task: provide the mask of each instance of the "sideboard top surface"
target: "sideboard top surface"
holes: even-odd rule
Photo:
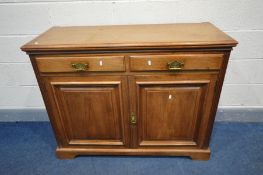
[[[155,24],[133,25],[97,26],[53,27],[28,43],[24,45],[21,49],[28,52],[35,51],[61,51],[65,50],[69,51],[86,50],[96,50],[103,49],[105,50],[149,48],[197,48],[232,47],[237,45],[237,41],[232,38],[220,30],[209,22],[203,23],[189,23],[167,24]]]

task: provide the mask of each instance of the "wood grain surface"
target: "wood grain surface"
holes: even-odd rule
[[[58,144],[57,155],[60,159],[73,158],[78,155],[143,155],[188,156],[196,160],[208,160],[210,156],[209,143],[219,99],[228,62],[231,50],[237,42],[209,23],[192,24],[139,25],[125,26],[70,27],[55,27],[21,48],[29,54]],[[180,70],[169,70],[166,64],[172,61],[177,61],[185,64]],[[77,71],[72,67],[72,63],[84,63],[88,65],[87,70]],[[90,50],[96,52],[91,54]]]
[[[179,24],[169,24],[135,25],[97,26],[54,27],[22,47],[22,50],[27,51],[56,50],[82,50],[115,49],[139,47],[143,48],[150,47],[170,47],[174,48],[197,47],[216,47],[220,46],[229,47],[235,46],[237,42],[229,36],[210,23],[183,23]]]

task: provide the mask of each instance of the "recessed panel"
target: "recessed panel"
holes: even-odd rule
[[[137,82],[138,102],[139,111],[138,115],[139,119],[138,132],[139,130],[139,146],[198,146],[198,136],[200,123],[202,119],[205,103],[207,90],[209,86],[209,81],[200,80],[190,81],[184,80],[172,81],[148,81]]]
[[[72,89],[63,88],[59,90],[61,90],[63,95],[63,105],[67,114],[67,119],[71,122],[72,132],[71,138],[74,139],[120,139],[119,132],[119,127],[116,125],[118,121],[118,116],[116,106],[113,106],[113,103],[116,104],[116,100],[114,97],[114,89],[107,88],[95,89],[84,88]]]
[[[61,84],[53,85],[55,96],[57,101],[61,119],[64,127],[64,129],[67,134],[69,144],[96,145],[124,145],[123,140],[123,129],[120,104],[121,102],[121,97],[119,88],[119,84],[105,84],[99,86],[95,84],[91,84],[87,85],[82,83],[78,84],[67,84],[69,85]]]
[[[147,103],[143,109],[145,110],[145,117],[144,122],[145,126],[144,135],[144,139],[150,140],[181,139],[193,139],[194,130],[194,126],[196,118],[196,108],[198,104],[200,96],[199,94],[200,88],[193,87],[191,88],[144,88]]]

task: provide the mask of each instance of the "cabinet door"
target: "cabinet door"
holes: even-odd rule
[[[76,145],[91,146],[119,146],[119,147],[127,145],[128,140],[126,123],[128,123],[126,108],[126,96],[123,91],[127,83],[126,79],[119,76],[113,76],[109,77],[103,76],[89,76],[87,77],[52,77],[46,78],[46,84],[51,100],[55,101],[54,108],[56,111],[52,117],[56,118],[57,124],[61,125],[60,129],[62,129],[61,133],[64,133],[63,144],[72,146]]]
[[[172,75],[148,76],[149,75],[130,77],[130,85],[133,93],[131,96],[133,101],[131,110],[137,114],[137,122],[134,126],[134,134],[137,136],[133,136],[133,145],[141,147],[163,146],[179,146],[202,147],[204,142],[204,136],[208,124],[210,111],[213,97],[216,79],[217,76],[212,74],[187,74],[176,74]]]

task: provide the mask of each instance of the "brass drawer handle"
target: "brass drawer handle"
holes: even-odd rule
[[[185,63],[177,61],[173,61],[167,64],[169,70],[181,70],[183,68],[184,64]]]
[[[77,71],[86,71],[88,68],[88,63],[72,63],[71,67],[72,65],[72,69],[73,68]]]

